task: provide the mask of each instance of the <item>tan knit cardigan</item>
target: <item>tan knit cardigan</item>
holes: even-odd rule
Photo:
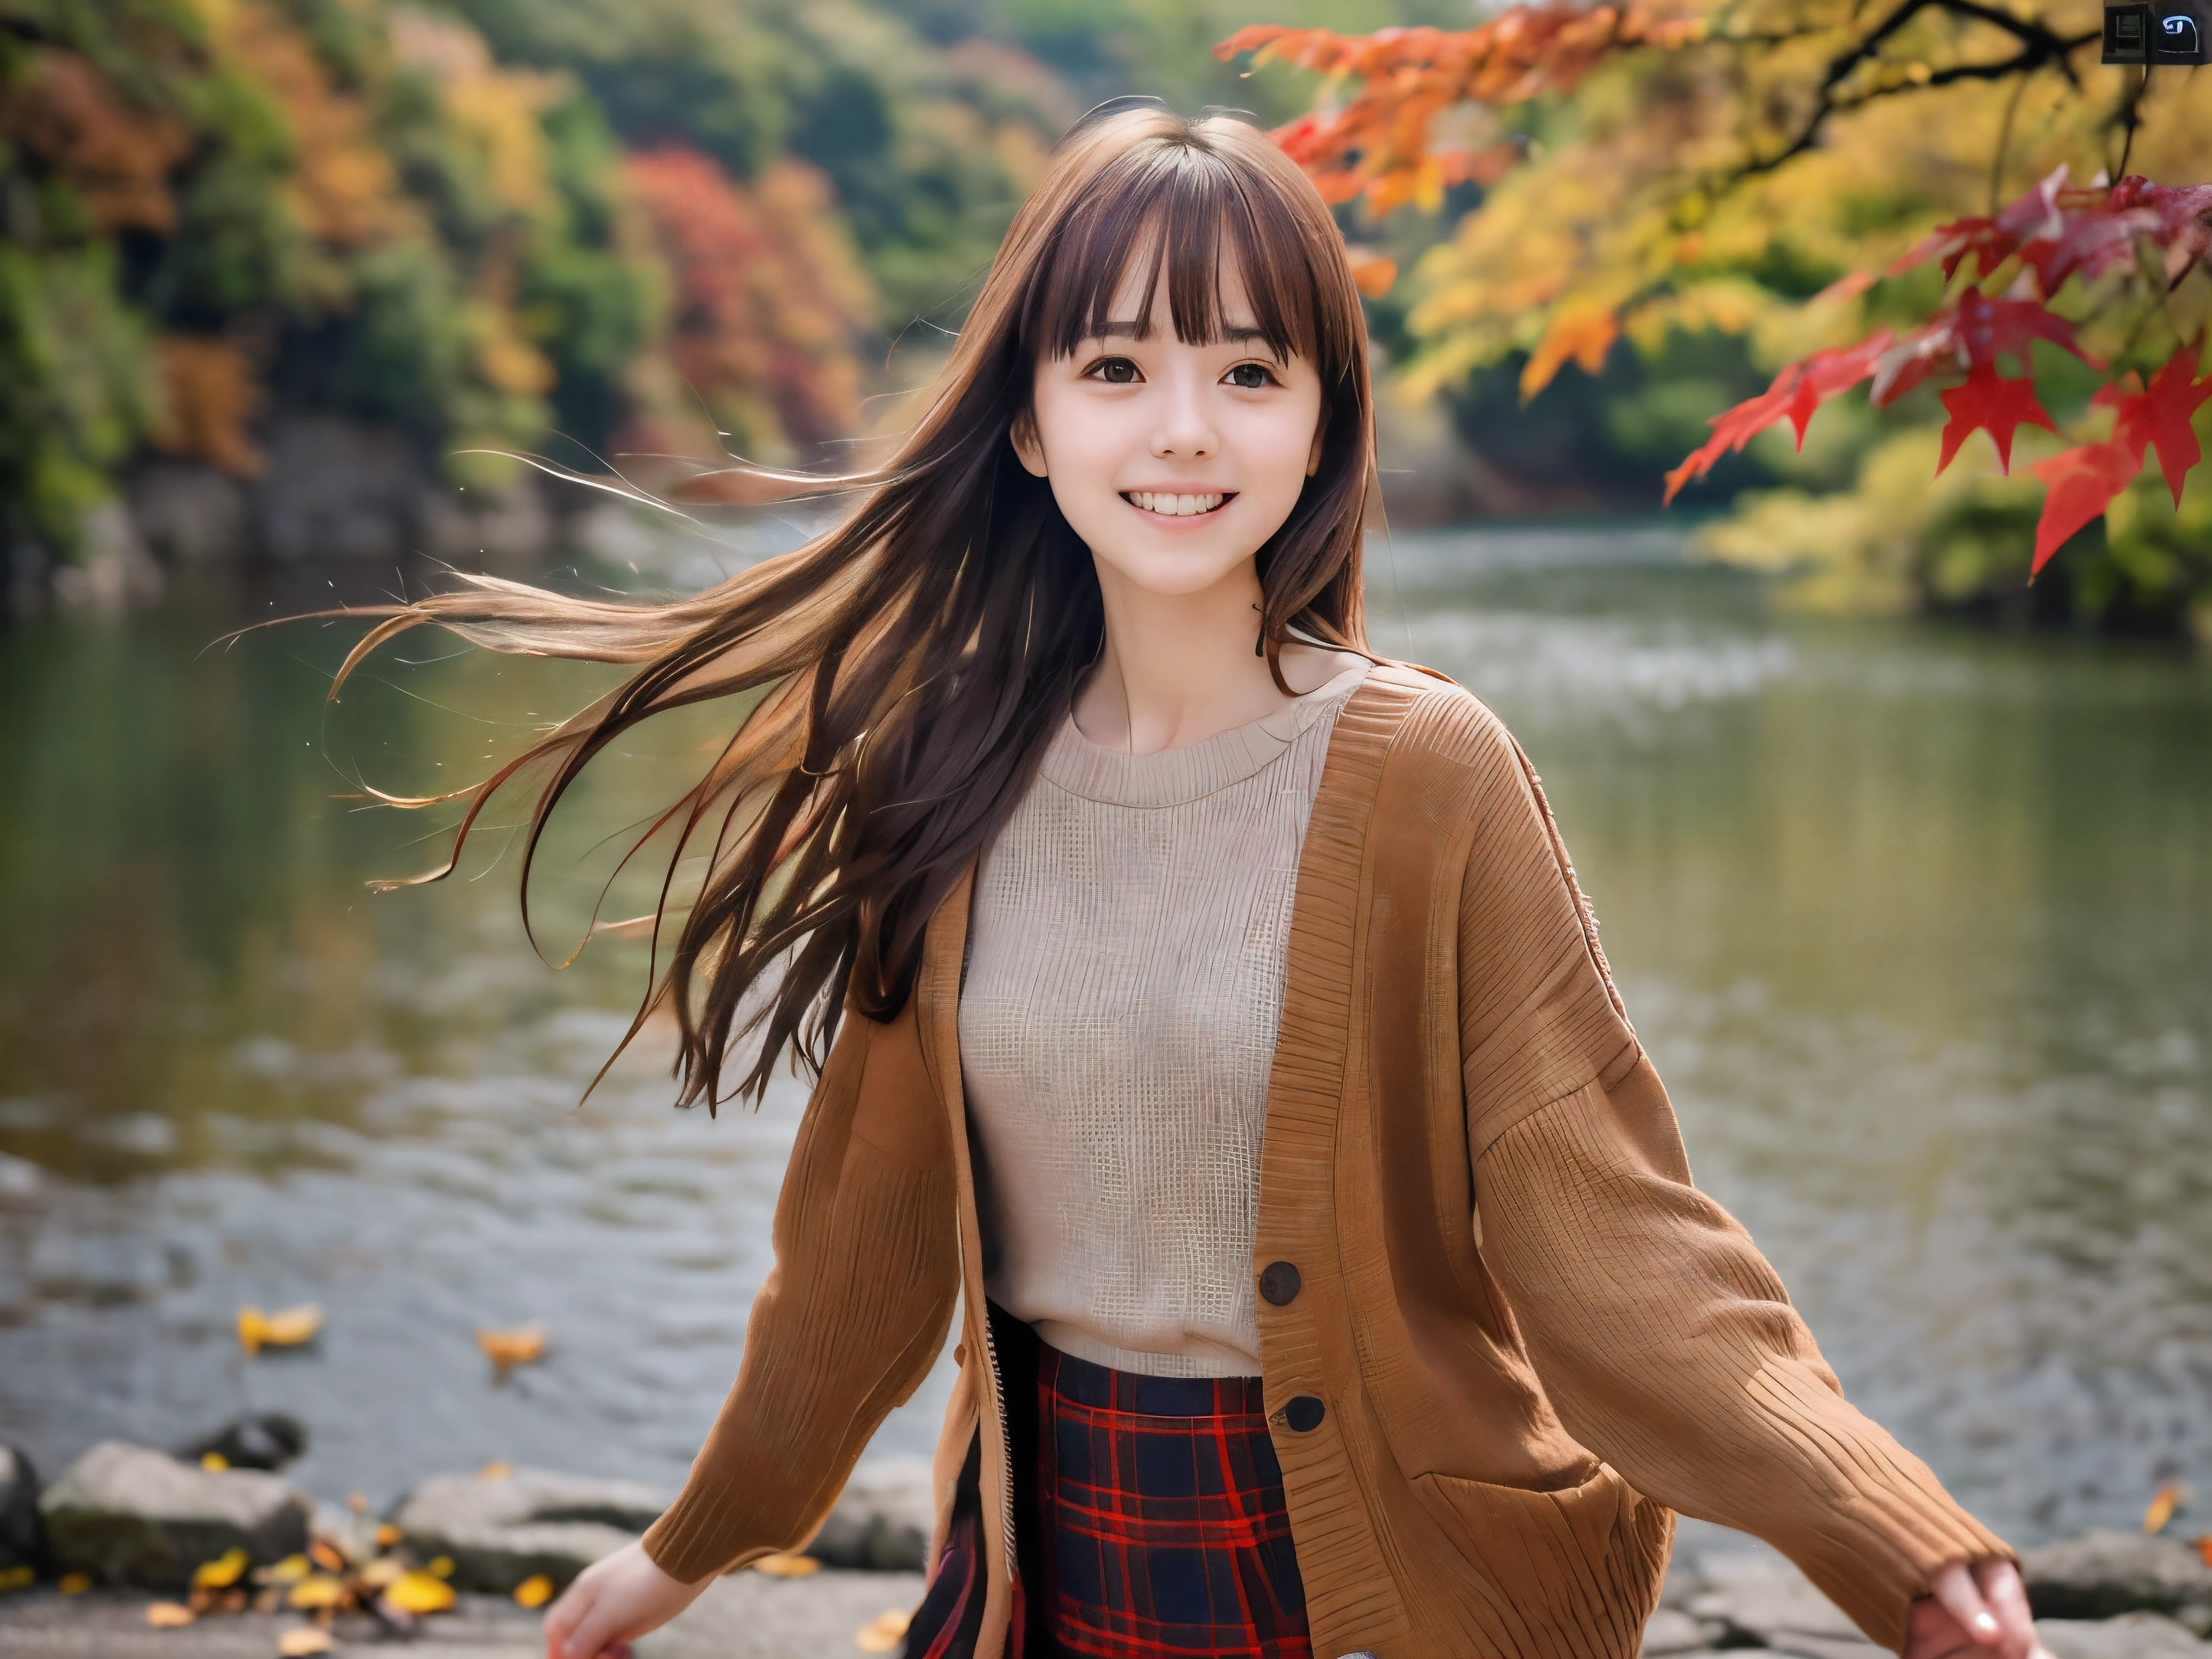
[[[1659,1590],[1676,1510],[1759,1534],[1794,1559],[1880,1644],[1901,1648],[1909,1606],[1947,1561],[2010,1553],[1888,1435],[1848,1404],[1775,1273],[1737,1223],[1693,1187],[1670,1105],[1622,1010],[1534,775],[1503,726],[1470,695],[1418,669],[1382,665],[1340,714],[1302,854],[1263,1146],[1256,1249],[1262,1374],[1318,1659],[1632,1659]],[[929,1370],[961,1303],[960,1365],[937,1458],[941,1537],[957,1471],[980,1432],[988,1577],[982,1659],[1001,1654],[1015,1565],[1000,1383],[988,1336],[957,1034],[969,882],[933,919],[916,995],[891,1023],[848,1018],[802,1124],[773,1224],[777,1263],[753,1308],[739,1376],[679,1498],[646,1537],[653,1559],[685,1583],[810,1538],[881,1419]]]

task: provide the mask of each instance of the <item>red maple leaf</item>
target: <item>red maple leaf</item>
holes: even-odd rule
[[[1965,383],[1942,392],[1942,402],[1951,416],[1943,431],[1937,473],[1948,468],[1965,439],[1977,429],[1987,429],[1995,443],[2002,471],[2008,473],[2013,438],[2019,424],[2032,423],[2055,431],[2057,428],[2039,402],[2032,380],[2001,378],[1991,363],[1977,363]]]
[[[1685,483],[1705,475],[1723,454],[1741,451],[1756,434],[1786,419],[1792,423],[1800,451],[1811,416],[1823,402],[1868,378],[1893,338],[1886,329],[1852,347],[1825,349],[1782,368],[1767,391],[1711,419],[1714,436],[1667,476],[1664,502],[1669,504]]]
[[[2141,453],[2118,440],[2073,447],[2033,465],[2033,471],[2048,488],[2039,524],[2030,578],[2039,573],[2055,552],[2078,531],[2104,514],[2111,500],[2133,479],[2142,465]]]
[[[2193,344],[2179,350],[2143,390],[2133,374],[2098,392],[2092,402],[2113,407],[2117,413],[2113,441],[2128,446],[2140,466],[2148,447],[2157,448],[2161,471],[2179,507],[2186,475],[2202,459],[2202,447],[2191,424],[2196,410],[2212,398],[2212,378],[2195,379],[2199,348]]]

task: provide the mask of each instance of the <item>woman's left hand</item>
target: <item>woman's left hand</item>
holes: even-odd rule
[[[1972,1563],[1955,1561],[1942,1570],[1930,1593],[1911,1605],[1904,1659],[2051,1659],[2037,1638],[2019,1571],[2010,1561],[1991,1559]]]

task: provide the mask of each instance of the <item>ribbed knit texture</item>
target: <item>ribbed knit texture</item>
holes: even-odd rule
[[[969,960],[959,1010],[961,1060],[978,1163],[989,1296],[1061,1352],[1125,1371],[1165,1376],[1254,1376],[1261,1370],[1251,1267],[1260,1154],[1300,851],[1336,714],[1369,672],[1363,661],[1273,715],[1182,748],[1139,757],[1091,744],[1069,720],[1045,755],[1038,775],[981,864],[972,911]]]

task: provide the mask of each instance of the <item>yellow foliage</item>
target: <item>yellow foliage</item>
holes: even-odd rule
[[[410,1614],[423,1614],[448,1610],[455,1605],[457,1598],[452,1585],[443,1579],[424,1571],[410,1571],[404,1573],[383,1590],[383,1600],[396,1610]]]
[[[547,1332],[542,1322],[533,1322],[524,1326],[506,1330],[478,1329],[476,1338],[481,1349],[492,1362],[496,1375],[502,1377],[514,1367],[536,1362],[543,1357],[547,1344]]]
[[[305,1554],[295,1553],[255,1572],[253,1577],[256,1583],[265,1585],[289,1585],[296,1583],[307,1577],[314,1568]]]
[[[426,71],[438,82],[443,107],[456,127],[477,145],[496,198],[516,214],[529,215],[543,210],[551,199],[540,115],[562,92],[561,76],[497,66],[482,37],[460,22],[406,7],[389,13],[393,53],[398,64]]]
[[[243,1548],[233,1548],[219,1557],[200,1565],[191,1576],[191,1588],[197,1590],[228,1589],[238,1583],[250,1565],[250,1556]]]
[[[534,1609],[543,1606],[550,1600],[554,1593],[554,1586],[550,1578],[541,1573],[526,1578],[515,1587],[512,1593],[514,1601],[525,1608]]]
[[[308,1304],[272,1314],[250,1305],[240,1308],[237,1322],[238,1338],[249,1354],[258,1354],[263,1348],[285,1348],[302,1346],[313,1340],[321,1330],[325,1317],[319,1305]]]
[[[863,1653],[881,1654],[892,1652],[901,1646],[911,1621],[911,1613],[903,1608],[884,1609],[855,1634],[854,1645]]]
[[[338,1608],[350,1599],[349,1591],[341,1578],[329,1573],[313,1573],[293,1584],[286,1598],[287,1604],[296,1610],[318,1611]]]
[[[2178,1482],[2167,1481],[2160,1487],[2148,1504],[2142,1522],[2142,1531],[2154,1535],[2163,1531],[2171,1520],[2183,1499],[2183,1489]]]

